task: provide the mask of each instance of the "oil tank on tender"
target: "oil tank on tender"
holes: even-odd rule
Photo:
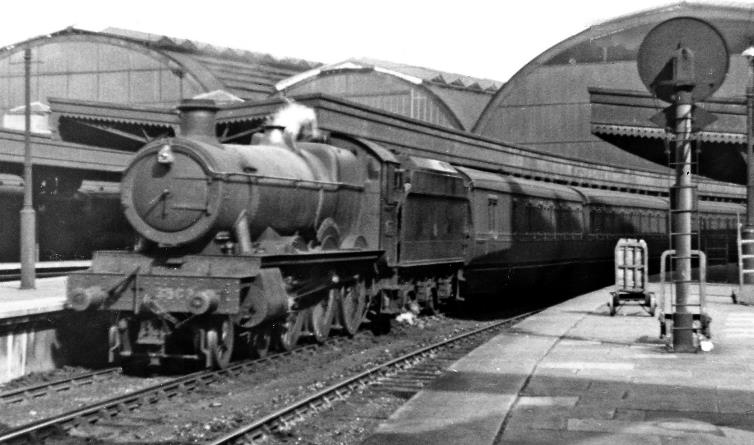
[[[366,215],[361,208],[369,159],[359,158],[350,151],[322,143],[297,142],[281,127],[270,127],[250,145],[220,144],[215,135],[215,115],[218,110],[212,101],[184,101],[180,107],[181,136],[152,141],[138,152],[125,171],[121,185],[121,202],[128,221],[142,238],[134,252],[96,252],[89,270],[72,274],[68,281],[68,305],[75,310],[108,310],[117,317],[109,331],[110,361],[120,358],[148,357],[153,363],[167,357],[205,359],[207,366],[227,367],[237,329],[245,335],[253,355],[263,353],[272,340],[286,350],[294,345],[303,323],[314,327],[309,330],[319,339],[330,319],[322,320],[322,310],[313,310],[325,303],[341,309],[340,326],[354,326],[347,313],[354,306],[348,298],[364,298],[363,293],[332,293],[333,286],[345,286],[368,275],[382,252],[368,249],[366,239],[354,228],[365,227]]]

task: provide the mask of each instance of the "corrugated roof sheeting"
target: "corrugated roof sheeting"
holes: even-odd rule
[[[485,79],[453,73],[445,72],[428,68],[405,64],[369,58],[355,58],[349,60],[353,62],[374,66],[384,67],[402,73],[419,78],[425,81],[445,86],[478,91],[496,92],[503,84],[503,82],[489,79]]]
[[[277,58],[269,54],[217,46],[201,42],[155,34],[144,33],[138,31],[109,27],[102,31],[102,33],[122,36],[151,43],[155,46],[168,50],[174,50],[200,53],[224,59],[235,58],[243,61],[283,67],[297,67],[303,70],[312,68],[322,64],[301,59],[289,58]]]
[[[439,87],[434,84],[428,84],[427,88],[443,101],[454,113],[463,126],[464,130],[472,128],[479,116],[486,106],[490,99],[490,95],[482,91],[474,92],[467,90],[461,90]]]
[[[397,112],[421,120],[467,130],[473,126],[491,98],[493,92],[501,86],[501,82],[439,71],[421,67],[367,58],[355,58],[310,70],[284,80],[276,85],[277,89],[289,95],[305,93],[323,93],[339,96],[392,112]],[[406,98],[411,104],[402,111],[384,101],[377,100],[377,98],[387,98],[386,88],[394,81],[401,81],[406,91]],[[419,103],[424,95],[431,97],[431,101],[436,102],[441,118],[431,113],[423,113],[418,110],[426,105]],[[354,85],[357,81],[361,87],[357,94]],[[332,82],[336,78],[344,79],[340,83]],[[399,94],[391,90],[393,95]]]
[[[188,57],[195,62],[189,69],[202,69],[205,79],[207,74],[211,74],[220,84],[206,85],[207,90],[223,89],[244,99],[260,100],[275,92],[274,85],[281,80],[320,65],[319,63],[289,58],[277,58],[272,55],[216,46],[190,40],[115,28],[106,28],[103,33],[120,36],[142,41],[151,48],[163,51],[184,61]]]

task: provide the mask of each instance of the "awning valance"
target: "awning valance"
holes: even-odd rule
[[[670,136],[664,129],[656,127],[647,127],[631,125],[624,125],[597,123],[592,123],[592,134],[604,135],[656,139],[664,139]],[[737,144],[746,144],[746,138],[744,134],[725,132],[714,132],[702,131],[695,134],[704,142],[724,143]]]

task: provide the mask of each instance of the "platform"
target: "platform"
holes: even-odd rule
[[[610,288],[580,296],[526,319],[511,330],[496,337],[454,364],[450,371],[415,396],[383,422],[364,444],[612,444],[733,444],[754,443],[754,307],[734,305],[730,298],[731,286],[711,285],[708,289],[708,310],[712,317],[713,351],[688,354],[672,354],[658,338],[659,322],[638,306],[622,306],[615,317],[609,317],[606,302]]]
[[[21,290],[19,281],[0,282],[0,384],[7,381],[32,372],[48,371],[68,363],[62,351],[58,331],[62,321],[66,319],[67,311],[63,311],[65,302],[66,277],[55,277],[53,278],[36,278],[35,289]]]
[[[67,260],[65,261],[44,261],[35,263],[36,278],[42,278],[62,275],[77,270],[83,270],[91,266],[91,260]],[[21,275],[21,267],[20,263],[0,263],[0,282],[5,281],[18,280]]]
[[[63,310],[66,299],[65,291],[67,277],[55,277],[53,278],[39,278],[35,280],[35,289],[21,290],[19,281],[0,282],[0,324],[5,320],[27,316]]]
[[[81,268],[88,268],[91,264],[91,260],[68,260],[64,261],[42,261],[35,264],[36,271],[43,270],[43,271],[50,270],[55,270]],[[0,271],[20,271],[21,263],[0,263]]]

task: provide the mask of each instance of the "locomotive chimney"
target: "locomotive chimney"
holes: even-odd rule
[[[215,131],[215,120],[217,112],[219,108],[213,100],[203,99],[187,99],[182,101],[178,108],[180,115],[180,134],[185,137],[199,139],[208,142],[218,142]]]

